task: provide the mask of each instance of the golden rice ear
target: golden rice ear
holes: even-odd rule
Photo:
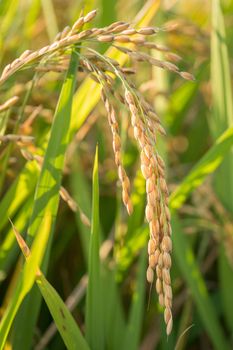
[[[146,187],[147,201],[145,213],[146,220],[148,221],[150,230],[150,238],[148,248],[148,254],[149,264],[147,272],[147,279],[150,284],[154,279],[154,270],[156,273],[156,289],[161,306],[166,306],[165,311],[165,321],[167,325],[167,332],[171,333],[172,323],[172,315],[171,310],[172,304],[171,281],[170,276],[171,260],[170,256],[171,246],[169,239],[171,234],[170,225],[170,213],[167,205],[168,191],[164,175],[164,163],[157,153],[155,139],[148,126],[151,117],[155,115],[144,102],[144,108],[145,114],[142,115],[142,109],[139,96],[136,91],[132,92],[126,89],[125,94],[125,99],[131,113],[131,121],[134,131],[134,135],[140,149],[141,155],[140,157],[142,174],[146,181]],[[154,125],[157,132],[165,134],[160,124],[156,114],[156,121]]]
[[[82,29],[85,24],[93,20],[97,13],[96,9],[86,15],[82,14],[72,27],[65,27],[56,37],[54,42],[34,52],[27,50],[4,68],[0,80],[0,84],[7,80],[11,75],[22,68],[38,65],[34,70],[45,73],[51,71],[61,72],[65,70],[64,59],[70,52],[72,47],[82,47],[81,53],[77,50],[79,57],[79,71],[87,74],[102,87],[101,96],[105,106],[112,135],[112,144],[119,180],[122,190],[122,200],[129,214],[133,211],[130,195],[130,181],[123,166],[121,140],[117,115],[109,96],[113,96],[129,110],[132,130],[140,152],[141,171],[146,183],[146,200],[145,217],[148,223],[150,236],[148,246],[148,260],[147,279],[150,284],[156,279],[156,289],[160,305],[165,306],[164,317],[167,328],[167,335],[172,331],[172,297],[170,273],[172,244],[171,239],[171,218],[168,206],[168,189],[165,177],[165,165],[157,150],[156,139],[158,133],[165,137],[166,132],[162,125],[158,116],[154,110],[130,80],[127,76],[136,72],[132,67],[121,67],[120,63],[95,51],[91,46],[93,42],[103,42],[113,46],[118,50],[128,56],[129,59],[138,62],[145,62],[175,73],[187,80],[195,80],[190,73],[181,71],[174,63],[163,60],[159,60],[147,53],[140,51],[140,49],[155,49],[160,51],[173,61],[178,63],[180,56],[171,53],[169,48],[154,43],[147,40],[147,36],[155,34],[161,29],[148,27],[140,28],[134,28],[128,23],[120,21],[103,28]],[[66,190],[62,189],[60,194],[74,212],[79,209]],[[10,108],[19,99],[15,96],[0,106],[0,112]],[[23,137],[19,135],[5,135],[5,140],[19,140],[23,141]],[[115,77],[122,83],[120,92],[116,90]],[[30,160],[36,159],[41,165],[42,160],[25,153],[23,154]],[[120,46],[120,43],[130,43],[130,48],[125,45]],[[80,213],[86,223],[88,220],[84,214]]]
[[[118,169],[118,176],[121,184],[122,190],[122,199],[125,206],[127,210],[129,215],[131,215],[133,211],[133,208],[132,203],[130,197],[130,181],[123,166],[121,152],[121,139],[119,133],[119,126],[117,120],[115,111],[104,90],[105,89],[102,89],[101,94],[102,99],[104,103],[108,116],[108,120],[110,128],[112,133],[113,141],[113,149],[115,158],[115,162]]]

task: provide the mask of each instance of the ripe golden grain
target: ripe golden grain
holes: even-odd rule
[[[127,76],[135,73],[135,69],[120,67],[118,62],[99,53],[87,45],[83,45],[82,53],[76,51],[79,58],[80,71],[89,74],[92,79],[102,87],[101,96],[105,106],[112,135],[112,145],[119,179],[122,189],[122,200],[130,215],[133,209],[130,197],[130,181],[123,166],[120,134],[118,120],[110,97],[114,97],[128,108],[134,137],[139,147],[141,164],[141,171],[146,183],[146,201],[145,216],[149,225],[148,260],[147,279],[150,284],[156,279],[156,288],[158,295],[159,302],[163,307],[165,304],[164,317],[167,328],[167,335],[172,331],[172,295],[170,274],[172,245],[171,236],[170,214],[168,206],[168,189],[165,177],[165,165],[157,150],[156,139],[158,133],[166,135],[165,130],[161,124],[160,120],[154,110],[137,89]],[[43,73],[50,71],[63,71],[67,66],[64,59],[74,45],[78,48],[84,42],[101,42],[112,43],[115,48],[127,55],[133,60],[148,63],[175,73],[188,80],[195,79],[190,73],[180,71],[178,67],[170,61],[158,60],[144,52],[140,52],[140,48],[155,49],[165,53],[173,61],[178,61],[180,57],[170,52],[169,48],[146,40],[146,37],[157,33],[162,29],[147,27],[138,29],[131,27],[129,23],[119,21],[113,23],[106,27],[81,30],[84,24],[91,21],[96,15],[98,11],[94,10],[79,18],[72,27],[65,27],[62,32],[57,35],[53,43],[35,51],[26,50],[10,64],[5,67],[0,77],[0,84],[7,80],[10,76],[20,69],[37,63],[41,66],[34,68]],[[61,195],[73,210],[78,210],[76,205],[66,191],[62,190]],[[0,112],[8,108],[18,101],[16,97],[0,105]],[[124,95],[115,89],[115,76],[121,81]],[[119,46],[115,43],[132,43],[130,48]],[[21,135],[17,135],[18,139],[23,140]],[[171,30],[167,27],[161,30]],[[64,61],[55,61],[60,58]]]

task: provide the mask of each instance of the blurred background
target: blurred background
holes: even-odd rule
[[[140,170],[138,147],[133,139],[126,111],[121,110],[121,130],[124,143],[124,163],[132,182],[133,215],[129,218],[123,208],[112,148],[112,141],[103,104],[99,103],[86,114],[80,124],[68,149],[64,171],[63,184],[77,204],[76,212],[72,212],[65,202],[60,203],[47,278],[63,299],[67,301],[80,327],[84,330],[84,320],[88,241],[90,229],[85,223],[85,216],[91,218],[91,179],[96,142],[99,146],[100,215],[102,241],[101,256],[104,265],[103,288],[104,304],[101,311],[105,316],[106,338],[106,349],[139,349],[143,350],[162,349],[220,349],[233,349],[233,155],[229,150],[233,140],[231,125],[233,120],[231,87],[233,48],[233,0],[216,1],[184,0],[157,1],[127,0],[72,0],[2,0],[0,4],[0,61],[1,69],[27,49],[38,49],[53,41],[57,32],[74,23],[82,11],[87,12],[97,7],[98,13],[93,26],[102,27],[118,20],[134,22],[147,10],[150,26],[164,26],[170,29],[157,34],[153,39],[156,43],[168,46],[180,59],[167,53],[151,52],[155,57],[175,61],[180,69],[195,74],[195,82],[185,81],[175,74],[141,63],[134,64],[137,73],[131,78],[145,96],[155,107],[167,132],[167,136],[159,139],[159,148],[167,166],[167,179],[171,196],[171,204],[174,247],[172,259],[172,282],[174,297],[173,315],[174,319],[173,333],[166,337],[162,310],[158,305],[155,287],[147,284],[146,280],[148,227],[144,219],[145,197],[145,186]],[[49,130],[64,75],[52,72],[41,77],[32,92],[24,113],[34,121],[21,124],[20,134],[34,135],[36,146],[40,145],[43,134]],[[46,306],[43,302],[33,338],[32,349],[64,349],[63,344],[59,334],[51,328],[52,318]],[[10,227],[7,222],[1,225],[1,241],[5,250],[0,256],[1,300],[5,302],[19,251],[12,240],[6,248],[6,239]],[[6,172],[0,178],[2,199],[21,170],[25,161],[16,146],[12,151]],[[14,79],[1,86],[0,95],[1,103],[14,94],[23,96],[27,83],[32,77],[32,70],[28,69],[17,73]],[[33,196],[33,179],[29,178],[27,194],[13,216],[19,230],[25,231]],[[1,156],[0,172],[4,169],[5,146],[1,145]],[[99,44],[99,50],[103,53],[108,49],[108,44]],[[80,73],[77,80],[79,84],[85,77]],[[13,111],[12,126],[18,109]],[[84,98],[83,102],[88,106],[89,100]],[[4,216],[4,208],[0,207],[0,211]],[[94,315],[97,323],[100,316]],[[23,222],[20,216],[23,209]]]

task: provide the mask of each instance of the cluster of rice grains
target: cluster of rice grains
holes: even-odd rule
[[[52,44],[34,52],[28,50],[22,53],[20,57],[5,67],[0,78],[0,84],[6,80],[14,73],[22,68],[35,66],[36,70],[43,72],[52,71],[60,72],[67,68],[67,55],[74,46],[77,50],[77,54],[79,61],[79,70],[88,73],[92,79],[99,83],[102,91],[101,96],[106,109],[113,138],[113,147],[119,178],[122,188],[122,199],[130,215],[133,209],[130,199],[130,182],[122,163],[121,148],[121,141],[119,131],[119,125],[113,101],[118,100],[127,107],[130,112],[133,134],[139,146],[141,162],[141,170],[146,182],[147,203],[145,214],[150,230],[150,239],[148,244],[149,264],[147,271],[147,281],[152,284],[156,274],[156,288],[159,298],[159,303],[165,307],[164,316],[167,327],[167,335],[172,331],[172,295],[170,275],[171,259],[170,255],[172,247],[170,217],[168,206],[168,191],[165,179],[164,163],[156,150],[156,133],[165,134],[158,117],[153,109],[145,100],[127,76],[135,73],[134,69],[121,67],[119,63],[111,58],[100,54],[90,45],[94,42],[100,42],[109,43],[117,49],[125,54],[133,61],[144,62],[172,71],[189,80],[193,80],[193,76],[186,72],[181,72],[175,64],[170,62],[156,59],[141,49],[153,49],[161,51],[173,61],[177,61],[179,56],[172,54],[168,48],[147,40],[147,37],[165,29],[146,27],[138,29],[134,28],[125,22],[116,22],[106,27],[83,30],[83,26],[95,17],[97,11],[92,11],[85,16],[81,16],[75,23],[72,28],[67,27],[57,36]],[[115,81],[122,83],[117,85]]]

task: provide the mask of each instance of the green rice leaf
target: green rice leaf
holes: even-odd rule
[[[0,349],[3,349],[10,329],[15,316],[23,300],[28,293],[32,287],[35,280],[37,270],[40,265],[43,258],[47,242],[49,237],[51,221],[51,215],[47,212],[45,217],[42,222],[35,240],[32,246],[31,254],[28,259],[24,264],[24,266],[9,304],[7,309],[5,312],[0,325]]]
[[[221,131],[233,126],[233,105],[232,100],[231,77],[230,67],[226,42],[226,38],[224,20],[219,0],[217,0],[212,2],[212,25],[211,48],[211,80],[213,100],[213,112],[211,116],[210,124],[212,127],[212,134],[215,139]],[[220,289],[222,298],[223,308],[228,326],[231,331],[233,335],[233,302],[232,298],[233,288],[233,280],[227,276],[232,275],[233,269],[226,256],[224,243],[220,248],[219,263],[219,269]],[[214,177],[216,193],[226,209],[233,213],[233,150],[231,147],[231,151],[226,157]]]
[[[16,212],[20,209],[22,205],[31,194],[35,188],[37,179],[38,179],[39,169],[35,162],[28,162],[17,178],[15,180],[0,202],[0,214],[1,218],[0,225],[0,229],[3,229],[8,222],[8,217],[13,217]]]
[[[5,237],[1,245],[0,254],[0,281],[5,279],[9,270],[12,266],[12,265],[15,260],[18,253],[18,249],[14,234],[12,231],[12,227],[7,232]],[[26,222],[27,222],[30,215],[30,210],[32,206],[33,201],[33,197],[29,197],[29,198],[23,206],[17,215],[14,219],[14,223],[17,228],[21,233],[25,232],[26,226]]]
[[[75,321],[69,310],[56,291],[47,280],[43,274],[41,274],[37,277],[36,282],[53,318],[63,340],[68,350],[77,350],[75,349],[84,350],[88,350],[89,347],[81,333],[78,326]]]
[[[196,304],[198,312],[205,328],[212,342],[214,348],[220,350],[230,349],[218,319],[218,315],[216,314],[216,310],[213,305],[211,301],[203,278],[202,277],[198,267],[193,253],[184,234],[183,235],[182,229],[177,217],[174,214],[172,218],[173,236],[173,242],[175,257],[176,261],[185,280],[190,289],[190,291]]]
[[[85,174],[79,159],[78,155],[74,155],[74,161],[72,165],[71,181],[71,185],[73,197],[78,204],[83,213],[89,218],[91,217],[91,194],[89,190],[89,184],[86,178],[85,179]],[[79,211],[75,215],[76,222],[80,233],[80,237],[82,245],[82,250],[86,261],[88,261],[89,246],[90,236],[90,228],[82,222]]]
[[[233,144],[233,126],[224,132],[210,149],[201,159],[194,167],[178,187],[172,194],[170,198],[170,205],[172,209],[176,209],[180,208],[187,198],[190,193],[196,188],[202,184],[206,177],[208,175],[214,172],[218,167],[226,156]]]
[[[104,299],[103,308],[104,319],[105,335],[105,345],[107,349],[117,350],[122,347],[123,342],[125,338],[126,330],[126,324],[124,315],[123,304],[122,306],[118,285],[116,279],[115,269],[110,269],[106,266],[104,266],[101,276],[101,280],[103,284],[103,301]]]
[[[212,23],[211,52],[211,78],[213,101],[213,107],[210,121],[213,137],[215,139],[225,130],[233,125],[233,112],[232,95],[229,62],[226,41],[224,22],[219,0],[217,0],[212,2]],[[232,212],[233,210],[233,149],[231,152],[226,158],[216,174],[215,179],[215,188],[218,196],[224,205]]]
[[[221,287],[220,290],[222,301],[222,305],[226,320],[228,327],[231,332],[232,336],[233,334],[233,303],[232,299],[233,287],[233,279],[228,277],[232,275],[233,271],[233,267],[229,258],[226,253],[226,246],[223,244],[220,245],[219,254],[218,269],[220,284]]]
[[[140,336],[143,320],[144,311],[145,307],[145,285],[146,287],[145,278],[146,274],[147,254],[147,249],[144,249],[140,257],[138,264],[138,272],[135,291],[134,290],[130,312],[129,319],[126,331],[126,337],[124,341],[123,349],[125,350],[129,349],[133,350],[137,350],[139,347]]]
[[[74,51],[71,56],[70,63],[66,77],[64,81],[57,106],[54,117],[50,136],[37,186],[32,214],[28,230],[27,242],[29,247],[35,236],[47,209],[51,212],[53,219],[51,223],[50,234],[49,240],[47,244],[45,258],[44,256],[42,267],[43,272],[47,270],[47,266],[49,257],[53,234],[59,201],[59,191],[61,183],[62,173],[65,154],[69,138],[72,101],[75,87],[76,77],[76,71],[78,63],[76,55]],[[23,304],[17,317],[14,327],[14,335],[13,346],[16,350],[21,348],[23,343],[25,350],[30,348],[34,329],[37,319],[40,307],[41,298],[38,290],[34,288]],[[26,321],[30,319],[30,324]]]
[[[96,148],[96,152],[93,171],[93,180],[92,187],[93,185],[92,198],[92,217],[91,232],[89,253],[88,274],[89,278],[87,290],[86,301],[86,311],[85,315],[86,327],[86,338],[89,344],[91,349],[96,350],[100,350],[104,348],[103,344],[104,340],[104,329],[102,309],[102,295],[100,273],[100,259],[99,255],[100,243],[99,214],[99,191],[98,168],[98,148]]]

